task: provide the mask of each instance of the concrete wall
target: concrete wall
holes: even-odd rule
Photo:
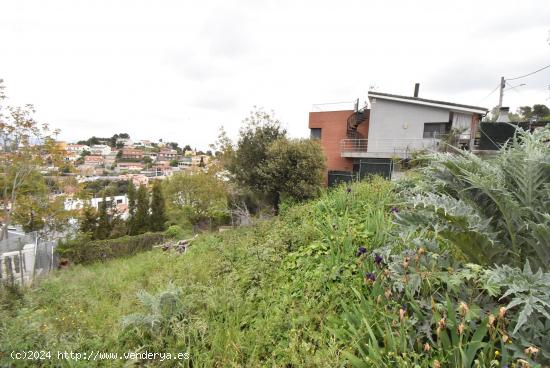
[[[435,122],[448,122],[449,118],[449,110],[435,107],[418,105],[394,101],[385,100],[377,98],[371,100],[371,109],[370,124],[368,136],[369,140],[375,140],[423,138],[424,123]]]
[[[341,153],[340,144],[341,140],[347,138],[347,120],[354,110],[345,110],[341,111],[309,112],[309,128],[321,128],[321,143],[326,159],[327,171],[333,170],[352,171],[353,167],[353,160],[348,158],[342,158]],[[358,127],[358,132],[366,139],[369,132],[369,121],[364,121]]]

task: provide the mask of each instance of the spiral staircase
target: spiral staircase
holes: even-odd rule
[[[356,101],[355,107],[355,111],[348,117],[347,122],[347,135],[348,139],[361,139],[366,138],[361,135],[357,130],[358,126],[365,121],[368,121],[369,117],[370,110],[366,106],[360,109],[358,108],[359,100]]]

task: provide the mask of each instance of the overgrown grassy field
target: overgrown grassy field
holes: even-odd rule
[[[392,188],[390,183],[380,180],[373,182],[354,185],[350,192],[342,187],[316,201],[284,210],[280,217],[251,227],[200,237],[186,254],[179,255],[158,249],[131,257],[56,272],[25,295],[18,305],[2,312],[0,344],[3,350],[115,351],[189,352],[191,358],[177,363],[183,366],[203,367],[258,366],[332,367],[344,364],[340,352],[348,346],[336,340],[331,330],[331,321],[341,313],[341,301],[352,297],[352,287],[359,288],[363,282],[361,266],[355,261],[358,246],[377,247],[382,246],[391,223]],[[135,313],[154,314],[136,297],[141,289],[155,295],[167,289],[179,293],[177,312],[149,328],[144,325],[123,326],[123,317]],[[42,361],[45,366],[63,364],[68,366],[123,365],[124,361],[76,362]],[[148,362],[160,366],[175,366],[175,362],[157,361]],[[23,366],[29,362],[9,362]]]
[[[492,159],[483,160],[469,152],[432,153],[414,175],[396,184],[377,178],[333,189],[312,202],[282,208],[279,217],[224,233],[202,235],[185,254],[157,249],[128,258],[58,271],[27,292],[1,288],[0,329],[1,363],[10,366],[130,366],[136,364],[167,367],[388,367],[441,368],[502,367],[535,368],[550,367],[550,160],[550,128],[532,134],[523,132]],[[35,351],[187,353],[188,359],[170,360],[136,358],[104,361],[48,360],[37,362],[8,360],[10,351]]]

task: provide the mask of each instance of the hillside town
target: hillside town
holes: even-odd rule
[[[65,176],[73,176],[78,184],[100,180],[113,182],[122,181],[132,181],[135,186],[143,185],[148,187],[150,180],[162,180],[176,173],[190,171],[197,169],[205,169],[213,158],[212,151],[201,152],[188,146],[180,148],[177,143],[160,141],[154,142],[147,140],[132,141],[128,134],[116,134],[110,138],[99,138],[93,137],[88,140],[75,143],[56,141],[56,147],[63,160],[61,166],[50,166],[42,168],[44,172],[57,172]],[[82,200],[74,200],[72,188],[68,187],[68,192],[60,193],[66,195],[65,209],[70,210],[81,209],[84,204]],[[127,217],[127,198],[124,194],[112,198],[118,206],[117,210],[123,217]],[[93,198],[90,203],[97,209],[101,199]]]

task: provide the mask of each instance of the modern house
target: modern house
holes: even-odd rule
[[[426,99],[418,97],[419,85],[416,84],[413,96],[405,96],[372,91],[368,93],[369,105],[359,109],[358,101],[352,110],[310,112],[309,127],[311,131],[311,138],[320,139],[327,161],[327,177],[329,185],[339,181],[371,174],[380,174],[390,178],[395,161],[407,162],[415,152],[425,150],[437,150],[441,145],[443,140],[453,133],[456,138],[456,144],[465,149],[473,148],[475,132],[482,117],[488,112],[486,108],[443,101]]]

